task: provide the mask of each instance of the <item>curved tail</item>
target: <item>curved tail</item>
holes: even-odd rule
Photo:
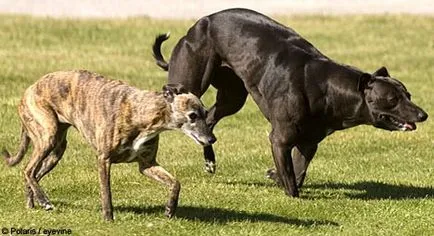
[[[21,140],[18,152],[14,157],[11,157],[10,153],[5,149],[3,149],[1,155],[3,155],[7,165],[11,167],[16,165],[19,163],[20,163],[28,149],[30,143],[30,139],[24,127],[22,125],[21,132]]]
[[[162,54],[161,53],[161,46],[163,42],[169,38],[170,34],[171,33],[167,33],[165,34],[161,34],[157,36],[153,45],[153,55],[156,61],[157,65],[163,69],[163,70],[168,71],[169,67],[169,65],[165,60]]]

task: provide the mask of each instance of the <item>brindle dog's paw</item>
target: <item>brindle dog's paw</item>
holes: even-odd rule
[[[165,213],[163,214],[169,218],[172,218],[174,216],[178,203],[178,202],[173,200],[169,200],[169,201],[166,206],[165,209]]]
[[[164,215],[169,218],[172,218],[174,214],[175,210],[174,212],[174,209],[173,209],[166,207]]]
[[[43,210],[49,211],[54,209],[54,206],[50,203],[46,203],[41,206],[45,209]]]
[[[31,199],[28,199],[26,203],[26,207],[29,209],[34,209],[35,207],[34,201],[33,198],[29,198]]]
[[[214,174],[216,170],[216,166],[217,167],[215,162],[207,161],[205,161],[205,163],[204,167],[205,171],[209,173]]]
[[[282,185],[278,176],[275,169],[273,168],[266,170],[266,172],[265,177],[270,179],[274,181],[278,186],[282,187]]]

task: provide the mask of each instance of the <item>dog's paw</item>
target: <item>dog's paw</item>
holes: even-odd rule
[[[265,176],[266,178],[275,179],[277,177],[276,170],[273,168],[271,168],[267,170]]]
[[[54,208],[54,206],[53,205],[49,203],[46,203],[41,206],[45,209],[43,210],[46,210],[47,211],[55,209]]]
[[[174,215],[177,208],[178,202],[178,201],[174,199],[170,199],[167,204],[165,208],[165,213],[163,214],[169,218],[172,218]]]
[[[270,179],[274,181],[278,186],[282,186],[282,185],[278,176],[275,169],[273,168],[266,170],[266,172],[265,177]]]
[[[176,207],[172,207],[166,206],[164,215],[169,218],[172,218],[173,217],[175,213]]]
[[[215,173],[217,165],[215,164],[217,163],[206,161],[204,166],[204,170],[207,172],[212,174]]]
[[[26,207],[29,209],[34,209],[35,207],[34,201],[33,198],[29,198],[31,199],[28,199],[26,203]]]

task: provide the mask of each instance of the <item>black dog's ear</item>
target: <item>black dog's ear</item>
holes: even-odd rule
[[[373,76],[379,76],[386,77],[390,77],[388,70],[387,71],[386,67],[383,66],[373,73]]]
[[[365,88],[367,88],[369,83],[373,81],[372,75],[371,75],[367,73],[363,73],[359,78],[358,83],[358,91],[364,91]]]
[[[184,87],[180,84],[167,84],[163,86],[163,94],[167,101],[172,102],[173,102],[175,95],[181,94],[187,92]]]

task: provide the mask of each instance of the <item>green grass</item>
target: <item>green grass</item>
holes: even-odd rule
[[[419,125],[418,130],[410,133],[388,132],[364,126],[336,133],[323,141],[309,171],[308,178],[299,199],[288,198],[264,176],[265,170],[273,165],[268,138],[270,127],[250,98],[243,110],[236,115],[223,120],[214,131],[219,139],[215,147],[219,167],[215,176],[203,172],[202,149],[186,136],[176,132],[162,133],[158,161],[182,182],[180,202],[176,218],[166,219],[163,215],[163,207],[168,193],[166,188],[139,174],[136,164],[122,164],[112,167],[112,184],[115,219],[113,223],[102,222],[95,154],[75,130],[69,133],[69,146],[62,161],[41,183],[55,206],[55,210],[47,212],[38,208],[31,210],[25,209],[22,171],[28,159],[13,169],[0,164],[0,227],[45,228],[70,228],[74,235],[341,235],[431,235],[434,231],[434,153],[433,141],[434,125],[431,120]],[[167,58],[177,41],[194,21],[163,21],[146,18],[135,18],[124,20],[65,20],[19,16],[0,15],[0,145],[14,152],[19,144],[19,123],[17,113],[17,104],[25,89],[41,76],[51,71],[85,68],[113,78],[124,80],[135,86],[150,90],[159,90],[165,82],[167,74],[155,65],[151,55],[151,46],[156,34],[171,31],[171,38],[164,44],[163,51]],[[383,65],[387,66],[392,75],[404,82],[413,96],[413,100],[432,115],[434,110],[434,39],[434,18],[404,15],[368,16],[309,16],[277,17],[279,21],[294,28],[324,53],[338,61],[372,72]],[[203,98],[208,107],[212,104],[215,92],[211,90]]]

